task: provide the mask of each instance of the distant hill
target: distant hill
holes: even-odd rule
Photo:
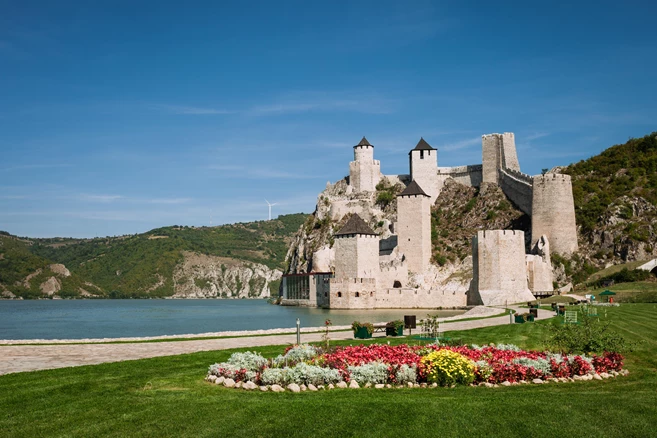
[[[0,259],[0,285],[15,295],[31,298],[40,296],[36,290],[29,294],[16,285],[29,275],[53,263],[65,265],[78,283],[67,280],[59,295],[80,296],[80,288],[97,296],[122,297],[161,297],[190,294],[194,296],[229,296],[225,289],[236,289],[234,296],[262,296],[261,292],[274,277],[270,272],[282,270],[286,253],[291,237],[306,219],[306,214],[281,215],[276,220],[197,228],[184,226],[163,227],[138,235],[89,239],[54,238],[48,239],[19,239],[3,234],[0,238],[4,244]],[[216,278],[209,275],[204,263],[218,264],[223,274]],[[194,253],[208,257],[196,258],[193,264],[188,263]],[[91,283],[99,288],[83,287],[84,283]],[[193,275],[204,275],[200,279]],[[180,271],[184,264],[186,271]]]

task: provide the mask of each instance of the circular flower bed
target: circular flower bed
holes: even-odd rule
[[[489,385],[523,383],[529,381],[554,379],[584,380],[609,373],[615,375],[622,371],[623,357],[619,353],[606,352],[602,355],[565,355],[534,351],[524,351],[513,345],[467,346],[444,346],[435,344],[420,346],[375,344],[367,346],[338,347],[326,352],[309,344],[289,347],[284,354],[268,360],[257,353],[247,352],[234,354],[225,362],[211,365],[208,374],[208,381],[229,381],[241,387],[240,383],[249,382],[249,387],[300,385],[304,387],[343,386],[349,383],[354,387],[363,386],[403,385],[407,386],[432,384],[443,386],[478,384]]]

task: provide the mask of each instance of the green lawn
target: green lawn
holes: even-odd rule
[[[616,329],[639,344],[637,349],[628,355],[626,366],[631,372],[630,376],[602,381],[490,388],[459,387],[452,389],[335,390],[330,392],[292,394],[254,393],[214,386],[203,381],[208,365],[227,358],[232,351],[211,352],[102,365],[0,376],[0,436],[248,436],[334,436],[338,437],[465,436],[656,436],[657,429],[657,304],[628,304],[607,311]],[[515,343],[526,348],[539,348],[550,324],[560,323],[555,319],[532,324],[512,325],[449,333],[450,337],[481,344],[491,342]],[[256,349],[269,356],[280,354],[282,346]]]

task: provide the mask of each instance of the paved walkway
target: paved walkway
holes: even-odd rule
[[[288,345],[296,342],[296,334],[280,335],[166,342],[111,344],[71,344],[49,345],[0,345],[0,375],[19,372],[70,367],[175,355],[198,352],[272,345]],[[463,330],[509,324],[510,320],[509,315],[491,318],[459,322],[457,321],[443,324],[441,328],[446,331]],[[331,332],[331,339],[336,340],[353,339],[352,331]],[[301,342],[315,342],[321,340],[321,333],[302,334]],[[539,319],[545,319],[554,316],[554,312],[539,309]],[[515,309],[525,313],[528,309]]]

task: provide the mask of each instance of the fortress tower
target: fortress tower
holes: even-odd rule
[[[353,214],[341,230],[335,234],[335,278],[330,279],[330,290],[329,307],[339,309],[371,309],[376,307],[376,298],[377,280],[379,273],[379,237],[357,214]]]
[[[432,204],[434,203],[440,191],[440,186],[437,167],[437,150],[429,145],[422,137],[416,147],[409,152],[410,169],[411,179],[419,184],[429,196]]]
[[[571,179],[569,175],[548,173],[544,175],[538,175],[533,178],[532,209],[532,247],[544,234],[549,239],[550,251],[563,255],[569,255],[578,250],[577,235],[574,204]]]
[[[468,298],[468,305],[502,305],[530,301],[535,299],[528,287],[525,251],[524,232],[516,230],[487,230],[478,232],[472,241],[473,259],[473,281]]]
[[[381,178],[380,161],[374,160],[373,156],[374,148],[364,136],[361,141],[354,147],[354,161],[350,162],[349,166],[350,172],[350,177],[349,181],[355,192],[370,191],[374,191]]]
[[[431,197],[425,193],[416,180],[413,180],[403,192],[397,196],[398,234],[398,244],[399,250],[405,257],[409,271],[420,273],[424,272],[429,266],[431,254]]]
[[[359,215],[353,214],[341,230],[335,234],[335,275],[336,279],[345,278],[377,278],[379,270],[379,237],[365,222]]]
[[[483,182],[494,183],[499,183],[498,169],[507,169],[516,171],[520,171],[520,167],[516,151],[514,133],[507,133],[501,134],[488,134],[482,136],[482,172]]]

